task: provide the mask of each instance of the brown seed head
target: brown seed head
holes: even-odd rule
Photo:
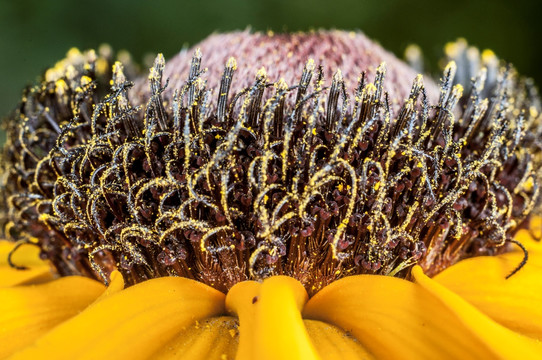
[[[339,277],[365,273],[407,277],[412,264],[419,263],[430,276],[463,258],[507,251],[513,235],[538,205],[541,157],[539,139],[542,133],[539,97],[531,83],[518,77],[512,67],[501,67],[492,53],[479,54],[461,41],[447,47],[448,63],[438,87],[361,35],[335,31],[306,34],[274,35],[239,33],[213,36],[167,63],[158,55],[148,77],[136,79],[133,89],[130,74],[119,61],[112,66],[109,52],[73,53],[46,74],[42,83],[26,91],[21,104],[7,125],[9,140],[4,150],[4,178],[2,192],[8,212],[4,214],[5,230],[13,239],[38,245],[61,275],[80,274],[106,280],[114,269],[120,269],[129,285],[158,276],[176,275],[194,278],[225,292],[239,281],[283,273],[301,281],[311,295]],[[411,50],[410,60],[420,63]]]

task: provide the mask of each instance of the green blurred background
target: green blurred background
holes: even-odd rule
[[[253,30],[293,31],[326,28],[359,29],[399,56],[410,42],[420,44],[433,71],[439,70],[436,65],[444,43],[464,36],[469,42],[482,48],[491,48],[501,57],[513,63],[522,73],[535,77],[537,84],[542,84],[541,47],[542,31],[540,1],[518,0],[481,0],[477,1],[457,0],[451,2],[388,0],[375,1],[357,0],[318,0],[314,1],[290,0],[263,1],[245,0],[168,1],[106,0],[82,1],[0,0],[0,116],[4,116],[17,104],[22,88],[36,79],[41,72],[62,57],[70,47],[75,46],[81,49],[94,48],[105,42],[111,44],[115,50],[126,49],[140,62],[146,53],[163,52],[168,58],[180,50],[183,45],[192,45],[213,32],[243,29],[250,25]]]

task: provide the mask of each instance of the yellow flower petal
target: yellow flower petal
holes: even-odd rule
[[[305,320],[304,323],[308,334],[318,353],[322,359],[329,360],[345,360],[374,359],[361,345],[357,339],[335,326],[316,320]]]
[[[171,340],[178,333],[198,320],[218,315],[224,313],[224,294],[204,284],[185,278],[166,277],[150,280],[136,285],[102,299],[86,309],[82,313],[57,327],[37,341],[31,346],[13,357],[15,359],[35,359],[40,358],[63,359],[147,359]]]
[[[13,286],[21,284],[38,283],[47,281],[52,279],[53,277],[50,267],[47,262],[43,261],[39,258],[39,248],[31,245],[23,245],[14,253],[12,261],[19,266],[24,266],[29,269],[23,270],[18,270],[9,266],[7,259],[10,252],[14,246],[14,243],[2,240],[0,240],[0,288]]]
[[[49,265],[46,265],[24,270],[17,270],[12,268],[6,267],[0,267],[0,288],[7,288],[18,285],[35,284],[43,283],[53,279],[53,276]]]
[[[104,290],[104,286],[98,282],[87,278],[79,277],[66,277],[44,284],[0,289],[0,358],[7,356],[31,343],[55,326],[78,313],[95,300]]]
[[[412,271],[414,280],[457,315],[457,317],[470,331],[471,336],[476,337],[482,341],[489,350],[493,351],[495,357],[506,358],[510,359],[514,358],[521,359],[542,359],[542,343],[523,336],[508,329],[493,321],[459,296],[423,274],[423,270],[419,266],[415,266]],[[485,269],[489,272],[495,269]],[[470,277],[469,273],[463,274]],[[503,311],[507,311],[504,307]]]
[[[236,316],[240,319],[240,323],[239,327],[240,335],[238,350],[236,355],[236,359],[252,359],[256,351],[254,341],[254,333],[256,318],[256,308],[253,301],[258,299],[262,284],[254,281],[244,281],[233,286],[229,291],[226,297],[226,308],[228,312]]]
[[[229,291],[227,298],[227,306],[229,311],[238,315],[240,323],[240,340],[239,349],[236,359],[240,360],[259,359],[281,359],[302,360],[319,359],[316,351],[309,338],[301,316],[301,311],[308,297],[304,287],[296,280],[290,277],[282,276],[275,276],[267,279],[259,286],[253,282],[243,282],[236,285]]]
[[[365,349],[377,359],[480,359],[492,358],[496,355],[473,335],[470,331],[445,304],[418,285],[398,278],[374,275],[359,275],[344,278],[333,283],[323,289],[306,303],[303,313],[305,318],[319,320],[333,324],[353,334]]]
[[[95,301],[95,303],[99,302],[104,299],[111,296],[112,295],[119,292],[124,289],[125,285],[125,283],[124,279],[122,275],[119,271],[116,270],[111,273],[109,281],[109,285],[102,295]]]
[[[282,276],[276,276],[265,280],[262,284],[259,297],[256,301],[257,320],[255,332],[255,345],[259,351],[259,359],[301,359],[305,360],[318,359],[317,354],[308,336],[301,316],[301,312],[308,298],[307,294],[303,286],[296,280],[290,277]]]
[[[535,238],[540,239],[542,238],[542,217],[540,216],[532,216],[529,226],[529,228],[532,232],[535,237]],[[540,249],[542,249],[542,244],[540,241],[536,241],[536,245],[537,243]]]
[[[526,231],[522,231],[515,237],[529,248],[529,259],[526,265],[509,279],[504,278],[522,261],[523,253],[519,251],[493,257],[480,257],[464,260],[456,264],[434,277],[435,281],[457,294],[494,320],[512,330],[537,339],[542,340],[542,251],[536,248],[538,244],[531,244],[532,240]]]
[[[167,344],[156,354],[151,357],[156,360],[161,359],[205,360],[234,360],[239,341],[238,321],[235,317],[223,316],[198,321],[176,336],[172,341]]]

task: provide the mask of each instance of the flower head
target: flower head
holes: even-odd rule
[[[530,81],[519,77],[511,66],[502,66],[492,52],[479,53],[461,40],[446,47],[449,62],[437,86],[360,34],[334,31],[287,35],[237,33],[211,36],[194,50],[184,51],[168,62],[159,54],[148,76],[138,78],[132,64],[112,63],[110,51],[69,52],[67,58],[45,73],[43,83],[26,90],[21,105],[7,123],[9,139],[5,147],[3,188],[5,233],[19,241],[11,254],[24,244],[35,244],[60,276],[81,275],[121,288],[155,278],[174,276],[192,279],[228,294],[226,301],[206,286],[196,285],[202,299],[197,317],[221,315],[226,310],[237,315],[247,334],[253,315],[259,318],[253,334],[268,334],[279,321],[295,321],[292,332],[319,327],[301,323],[300,313],[351,330],[358,339],[366,334],[330,305],[349,302],[333,291],[339,287],[353,297],[362,285],[370,289],[374,277],[389,291],[415,294],[411,283],[390,277],[414,279],[431,301],[405,297],[406,307],[451,305],[450,321],[469,322],[453,297],[427,279],[465,258],[508,253],[517,245],[522,255],[506,275],[514,275],[528,260],[527,246],[515,235],[526,223],[539,203],[541,115],[539,97]],[[292,344],[304,356],[318,356],[310,342]],[[241,334],[238,357],[250,358],[249,341]],[[232,330],[238,323],[223,319],[214,324]],[[419,63],[418,55],[410,48],[409,60]],[[375,287],[375,300],[388,304]],[[251,341],[268,346],[267,340],[256,337]],[[139,293],[147,287],[142,284],[129,291]],[[82,319],[98,316],[94,309]],[[417,312],[416,321],[427,319]],[[185,319],[175,325],[189,326]]]

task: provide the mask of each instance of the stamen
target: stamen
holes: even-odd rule
[[[13,261],[13,256],[20,247],[24,245],[29,244],[38,246],[40,245],[31,242],[30,240],[24,239],[25,240],[20,240],[15,243],[13,247],[8,254],[7,261],[9,266],[17,270],[27,270],[28,268],[29,267],[17,265]]]
[[[528,252],[524,245],[520,242],[516,240],[512,239],[507,239],[507,241],[515,244],[518,245],[523,252],[524,255],[522,261],[517,265],[515,269],[510,272],[506,277],[505,279],[509,279],[525,266],[527,264],[529,256],[528,257]]]

